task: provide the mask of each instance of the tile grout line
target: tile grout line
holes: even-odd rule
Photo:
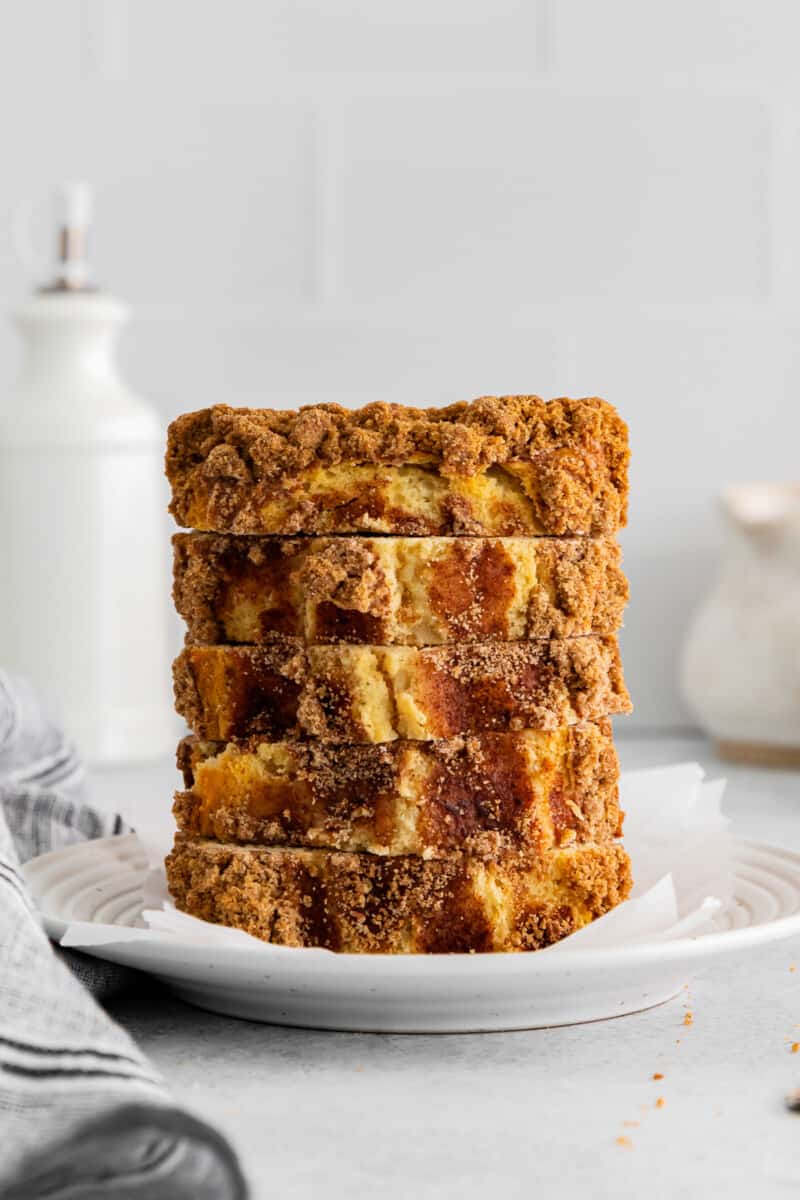
[[[128,38],[130,14],[129,0],[83,0],[83,75],[86,80],[108,82],[123,80],[128,77]]]

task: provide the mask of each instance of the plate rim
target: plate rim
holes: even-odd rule
[[[494,963],[489,969],[497,973],[527,971],[591,970],[612,960],[618,965],[666,964],[713,956],[787,938],[800,933],[800,913],[793,914],[755,925],[665,940],[649,939],[620,946],[561,949],[558,955],[516,952],[473,954],[362,954],[329,952],[315,960],[357,975],[376,967],[387,973],[415,974],[424,964],[425,973],[475,972],[475,963]],[[87,840],[53,850],[28,861],[20,869],[39,909],[34,880],[40,870],[71,855],[95,851],[100,854],[124,840],[128,844],[138,836],[134,833]],[[732,869],[736,875],[736,852],[763,852],[789,861],[795,868],[800,888],[800,852],[766,843],[731,835]],[[250,947],[221,944],[211,947],[165,935],[188,957],[207,958],[210,949],[222,961],[241,962],[250,955]],[[43,924],[49,936],[59,943],[72,921],[39,910]],[[270,958],[276,969],[293,960],[298,967],[302,960],[293,953],[311,948],[279,947],[280,953]],[[101,945],[81,947],[83,952],[102,958],[104,949],[114,946],[130,945],[140,939],[127,936],[119,941],[110,940]]]

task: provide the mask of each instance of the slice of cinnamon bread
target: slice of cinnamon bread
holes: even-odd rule
[[[255,738],[231,743],[205,742],[195,737],[183,739],[177,756],[187,789],[176,794],[174,810],[179,830],[225,842],[305,846],[393,855],[406,853],[438,858],[460,850],[486,859],[525,848],[533,855],[577,842],[600,842],[619,835],[622,822],[618,801],[618,764],[608,719],[545,732],[487,733],[433,742],[401,740],[377,745],[338,745],[316,742],[266,742]]]
[[[551,945],[613,908],[629,894],[631,883],[629,859],[620,844],[581,845],[553,850],[538,858],[514,852],[488,861],[459,854],[431,861],[418,856],[383,856],[314,849],[241,846],[193,838],[179,832],[166,862],[168,885],[179,909],[205,920],[241,929],[259,938],[284,946],[317,947],[348,953],[449,953],[535,950]]]
[[[186,642],[258,644],[289,635],[311,643],[340,642],[419,646],[467,641],[505,641],[611,633],[620,626],[629,588],[621,567],[621,550],[613,538],[439,538],[371,537],[268,538],[193,533],[174,536],[174,602],[188,629]]]
[[[483,731],[548,730],[631,710],[615,637],[606,636],[530,642],[474,643],[426,648],[340,645],[308,647],[291,642],[259,646],[190,646],[174,662],[176,708],[199,737],[216,741],[253,735],[276,740],[288,737],[315,737],[324,741],[372,743],[404,738],[430,740]]]
[[[196,530],[252,534],[343,533],[371,532],[414,535],[614,534],[625,522],[627,498],[628,429],[613,407],[600,399],[545,401],[535,396],[504,396],[428,410],[376,403],[354,411],[322,403],[293,412],[231,408],[224,405],[180,416],[169,428],[166,468],[172,488],[171,511],[179,524]]]

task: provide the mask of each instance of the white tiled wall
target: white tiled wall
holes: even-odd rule
[[[720,530],[713,497],[729,478],[797,476],[800,440],[800,81],[796,75],[800,4],[790,0],[225,0],[28,0],[0,6],[0,299],[11,308],[31,284],[15,257],[10,230],[15,207],[63,177],[89,177],[99,193],[96,259],[101,280],[135,305],[136,318],[121,349],[127,375],[169,416],[214,401],[292,406],[323,399],[353,404],[377,398],[429,404],[501,391],[606,395],[630,422],[633,450],[631,523],[623,538],[634,594],[623,642],[640,726],[687,722],[675,681],[676,656],[688,615],[715,573]],[[14,334],[0,327],[0,386],[9,387],[17,364]],[[33,215],[35,233],[44,225],[41,205]]]

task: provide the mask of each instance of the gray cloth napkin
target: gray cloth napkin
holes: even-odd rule
[[[19,870],[20,863],[35,855],[89,837],[106,836],[127,830],[120,818],[97,813],[84,803],[84,774],[74,748],[42,712],[29,685],[0,670],[0,1134],[0,1195],[5,1200],[111,1200],[238,1200],[248,1193],[233,1151],[219,1134],[173,1104],[158,1074],[124,1030],[111,1021],[80,980],[101,996],[120,986],[120,973],[81,954],[58,958],[44,933]]]

